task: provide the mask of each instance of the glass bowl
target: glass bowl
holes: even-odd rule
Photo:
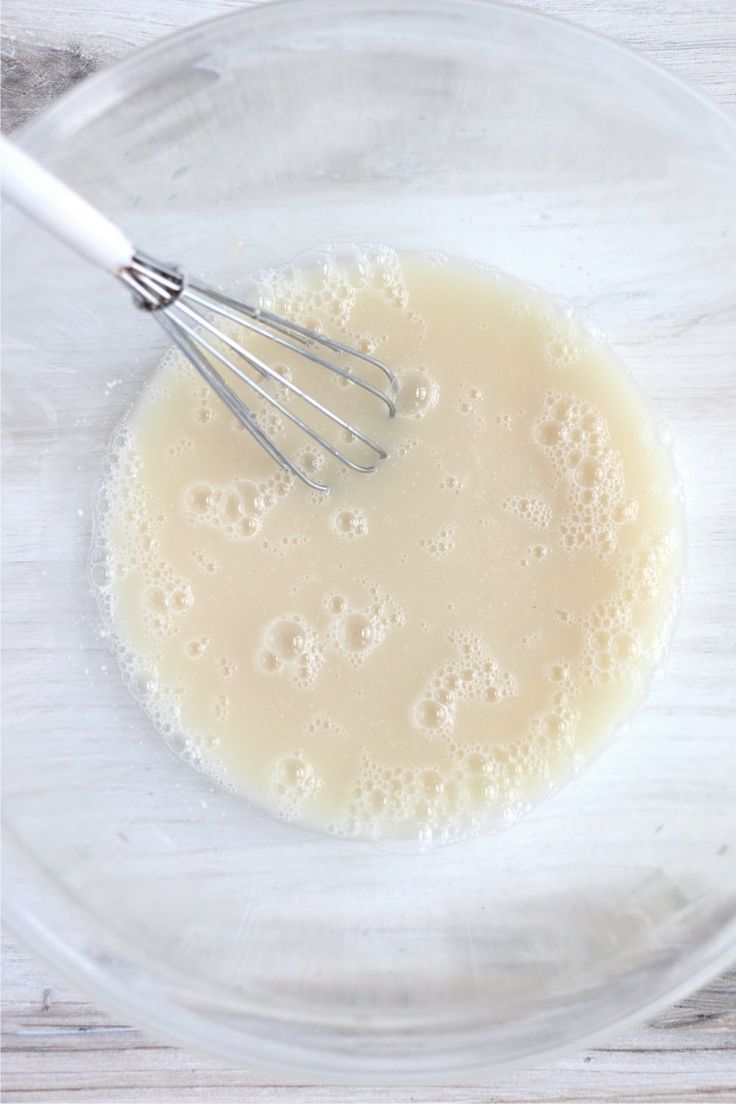
[[[435,249],[487,261],[568,300],[595,317],[671,428],[686,495],[689,539],[687,588],[669,663],[625,733],[582,775],[508,831],[417,855],[329,837],[276,820],[198,774],[169,751],[121,680],[100,631],[87,573],[93,491],[109,438],[163,351],[163,335],[127,303],[123,291],[10,210],[5,217],[5,919],[13,932],[99,1002],[155,1033],[222,1059],[323,1082],[405,1083],[478,1077],[490,1070],[555,1057],[655,1010],[726,965],[736,933],[736,756],[733,666],[736,435],[734,431],[736,132],[734,123],[677,80],[609,41],[528,11],[470,0],[302,0],[243,11],[185,31],[86,81],[20,132],[22,144],[124,226],[143,248],[223,283],[327,241],[379,240],[404,249]]]

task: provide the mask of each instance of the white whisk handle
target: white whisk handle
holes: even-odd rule
[[[84,199],[39,164],[8,139],[1,138],[0,151],[2,155],[2,192],[6,198],[92,263],[114,274],[130,263],[134,252],[132,245],[122,231]]]

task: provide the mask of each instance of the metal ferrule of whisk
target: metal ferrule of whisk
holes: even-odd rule
[[[308,360],[359,387],[383,403],[392,417],[396,411],[391,395],[396,389],[395,377],[380,361],[351,347],[266,311],[235,300],[208,285],[187,278],[177,267],[160,262],[140,252],[135,252],[130,262],[118,271],[118,278],[131,290],[136,305],[153,313],[161,326],[249,433],[279,465],[312,488],[327,492],[330,487],[316,480],[274,442],[259,423],[254,412],[228,384],[218,368],[232,373],[254,393],[350,470],[362,473],[374,473],[376,464],[360,465],[279,399],[266,385],[272,380],[373,452],[378,460],[387,458],[385,450],[356,427],[254,353],[232,335],[232,324],[242,328],[244,334],[261,337]],[[376,368],[387,381],[389,394],[326,356],[330,353],[353,359]],[[227,332],[214,319],[223,319],[231,325]]]

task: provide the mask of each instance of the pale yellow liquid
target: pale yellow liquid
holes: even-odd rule
[[[449,840],[513,817],[577,770],[631,712],[667,641],[680,565],[680,510],[673,471],[646,404],[604,343],[543,295],[493,272],[452,261],[358,248],[324,253],[321,265],[266,274],[257,289],[264,305],[376,354],[400,376],[399,415],[391,421],[379,401],[262,341],[251,347],[384,444],[391,455],[372,476],[351,473],[319,455],[280,415],[259,414],[278,442],[333,485],[329,497],[312,492],[277,469],[188,365],[171,356],[156,373],[116,443],[101,522],[111,579],[101,588],[124,668],[167,737],[178,739],[189,758],[278,815],[342,834]],[[357,459],[368,456],[338,433],[335,440]],[[304,417],[304,408],[280,386],[279,398]]]

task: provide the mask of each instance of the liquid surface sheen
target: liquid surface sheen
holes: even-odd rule
[[[157,371],[114,442],[99,506],[100,558],[107,570],[98,590],[125,677],[166,738],[188,759],[278,815],[339,834],[447,842],[509,821],[580,768],[631,711],[668,641],[681,562],[681,506],[671,462],[645,402],[602,338],[541,293],[495,272],[435,256],[402,255],[377,247],[325,251],[307,263],[263,274],[246,291],[251,300],[376,355],[394,369],[401,386],[393,421],[379,400],[258,338],[249,345],[255,352],[382,443],[391,456],[372,477],[351,473],[324,456],[278,414],[247,399],[276,440],[333,487],[329,496],[311,491],[275,467],[189,366],[171,353]],[[302,404],[277,384],[279,400],[304,416]],[[370,366],[361,374],[380,385]]]

